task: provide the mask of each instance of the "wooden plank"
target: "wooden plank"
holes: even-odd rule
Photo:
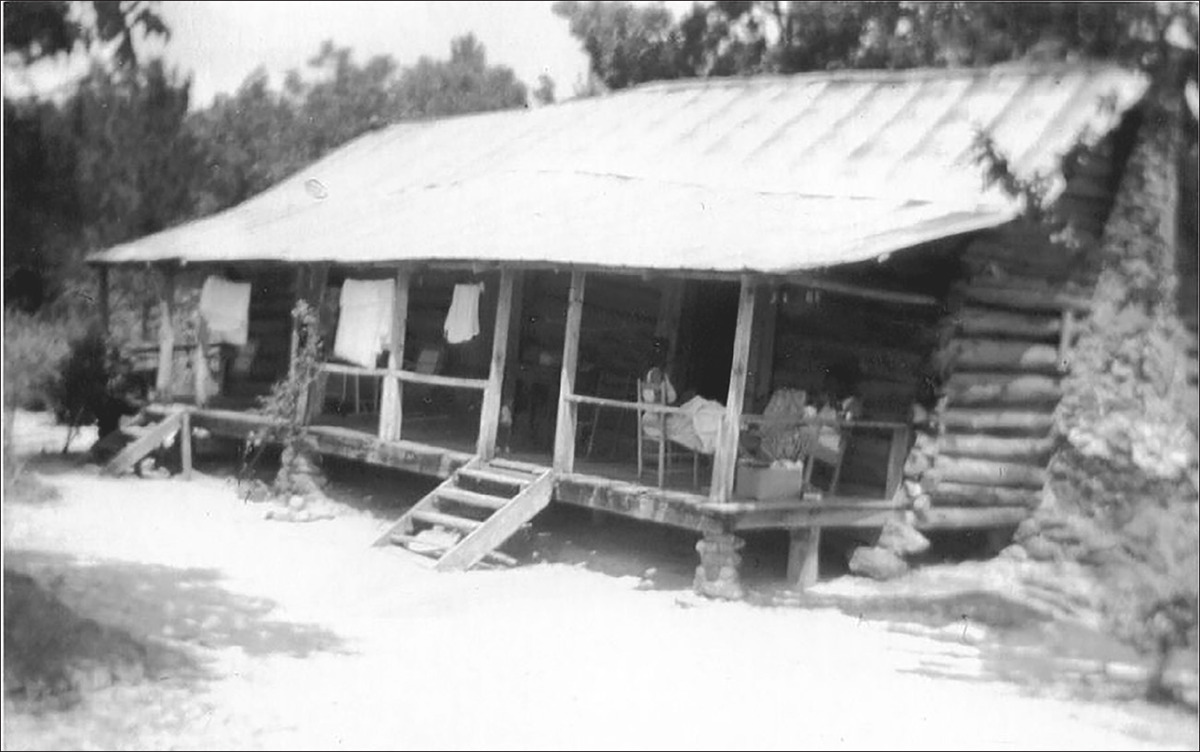
[[[193,454],[190,411],[185,411],[181,413],[180,438],[180,444],[182,471],[182,475],[185,480],[189,480],[192,478],[193,466]]]
[[[1020,374],[988,372],[984,373],[953,373],[947,381],[945,389],[950,404],[958,406],[1008,405],[1053,405],[1062,398],[1062,391],[1058,379],[1052,376],[1033,374]]]
[[[173,432],[180,429],[183,419],[183,412],[177,412],[165,418],[132,443],[128,445],[105,466],[105,474],[119,476],[131,470],[135,464],[160,445]]]
[[[436,495],[437,499],[470,506],[492,510],[498,510],[508,504],[512,499],[479,493],[456,487],[449,486],[438,491]]]
[[[464,468],[460,473],[462,476],[481,481],[497,484],[503,484],[511,486],[522,486],[530,482],[533,479],[529,477],[519,477],[514,474],[491,470],[485,467],[473,467],[469,468]]]
[[[555,472],[573,473],[575,455],[577,406],[567,398],[575,392],[575,384],[586,277],[583,272],[573,271],[571,278],[566,320],[557,416],[553,465]]]
[[[552,471],[547,471],[515,497],[504,507],[496,511],[481,525],[468,535],[439,560],[435,566],[436,571],[461,571],[469,568],[481,560],[549,504],[554,485]]]
[[[1046,471],[1043,466],[1011,462],[1002,462],[980,459],[939,455],[927,477],[931,476],[939,482],[951,482],[996,487],[1040,488],[1046,483]]]
[[[1008,488],[953,482],[940,482],[929,493],[934,506],[956,506],[987,507],[1006,506],[1035,507],[1040,503],[1042,496],[1041,489]]]
[[[757,293],[757,281],[748,275],[743,275],[741,282],[738,313],[733,347],[730,380],[726,403],[726,412],[720,427],[714,455],[710,498],[717,503],[727,501],[732,494],[736,467],[738,443],[745,392],[750,346],[753,331],[754,311]]]
[[[979,529],[1017,525],[1030,516],[1030,509],[1011,506],[1009,507],[960,508],[950,507],[933,507],[916,516],[914,525],[919,529]]]
[[[941,416],[941,422],[948,430],[979,431],[1002,431],[1026,434],[1044,434],[1050,431],[1054,424],[1054,417],[1051,411],[1020,411],[1001,409],[982,409],[960,408],[945,410]]]
[[[394,285],[393,315],[389,336],[389,350],[388,369],[394,371],[403,369],[403,358],[407,325],[411,271],[408,266],[401,266],[396,271]],[[403,409],[403,381],[393,376],[387,376],[383,380],[380,411],[379,436],[381,440],[390,441],[399,440],[402,435]]]
[[[890,498],[895,494],[903,479],[903,471],[909,452],[912,429],[906,426],[893,430],[889,451],[885,489],[885,497]]]
[[[316,307],[318,332],[327,331],[331,312],[324,304],[328,291],[328,281],[329,263],[324,263],[313,264],[307,300]],[[324,410],[327,381],[327,375],[319,371],[314,379],[307,397],[305,424],[309,423]]]
[[[692,531],[719,533],[727,531],[719,516],[701,509],[700,503],[706,501],[706,497],[692,493],[662,489],[590,475],[573,474],[557,476],[555,486],[555,501],[607,512],[630,518],[654,522]]]
[[[787,581],[794,589],[805,590],[817,583],[819,578],[819,550],[821,534],[821,527],[815,526],[808,528],[796,528],[789,531],[790,538],[787,565]]]
[[[475,453],[486,461],[495,455],[499,424],[512,308],[514,283],[513,272],[507,269],[501,272],[493,336],[493,343],[488,385],[484,392],[480,418],[480,430]]]
[[[161,267],[159,290],[160,321],[158,365],[156,379],[156,399],[167,402],[171,397],[172,374],[175,337],[173,322],[175,278],[175,271],[172,266]]]
[[[425,509],[412,511],[412,518],[417,521],[465,531],[473,531],[480,527],[483,523],[479,521],[442,513]]]
[[[98,302],[99,316],[102,334],[107,339],[110,335],[110,299],[109,268],[104,265],[97,265]]]
[[[941,308],[942,302],[935,297],[922,294],[885,290],[829,280],[820,279],[805,275],[793,275],[790,282],[799,287],[825,291],[863,299],[921,307]]]
[[[321,370],[325,372],[352,375],[378,376],[398,378],[405,382],[417,383],[455,388],[485,390],[488,384],[488,380],[484,379],[444,376],[432,374],[426,374],[405,370],[395,370],[388,368],[371,368],[330,363],[322,363]]]
[[[962,434],[944,433],[937,438],[938,453],[950,456],[969,457],[1001,461],[1036,461],[1042,464],[1050,455],[1058,442],[1054,436],[1032,437],[999,437],[982,434]]]
[[[208,337],[207,326],[198,310],[195,316],[196,338],[196,345],[192,351],[193,373],[193,385],[195,404],[199,407],[205,406],[208,402],[209,397],[208,392],[209,372],[207,352],[208,348]]]

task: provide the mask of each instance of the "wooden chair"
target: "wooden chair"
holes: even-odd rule
[[[651,404],[668,405],[663,382],[653,383],[638,378],[637,383],[637,446],[638,478],[641,479],[645,470],[645,462],[651,449],[657,464],[658,488],[664,488],[666,474],[670,469],[671,462],[675,454],[691,452],[693,461],[693,485],[699,488],[699,453],[669,440],[667,428],[667,413],[644,411],[641,406]],[[657,436],[647,431],[647,427],[655,427]]]
[[[826,489],[826,493],[832,495],[836,493],[840,478],[842,466],[848,442],[848,426],[837,425],[838,437],[836,447],[830,447],[823,445],[818,441],[814,441],[808,451],[805,461],[803,479],[804,483],[803,488],[807,489],[811,484],[811,478],[815,464],[819,462],[830,467],[832,471],[831,479]]]
[[[580,410],[578,425],[580,440],[584,445],[584,455],[590,459],[594,453],[597,433],[601,432],[601,423],[605,425],[604,433],[611,435],[619,434],[629,417],[629,411],[623,409],[609,408],[596,405],[583,405]],[[619,400],[626,399],[630,388],[634,386],[636,379],[628,376],[615,374],[602,370],[597,373],[594,388],[595,396]],[[616,456],[617,442],[612,440],[609,447],[609,456]],[[603,415],[608,420],[602,420]]]

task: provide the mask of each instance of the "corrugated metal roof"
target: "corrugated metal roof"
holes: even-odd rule
[[[988,131],[1020,176],[1057,175],[1059,158],[1080,138],[1094,142],[1146,92],[1144,77],[1115,67],[1093,65],[887,72],[844,72],[656,84],[529,111],[511,111],[396,125],[358,139],[265,192],[228,211],[94,254],[94,262],[283,260],[373,263],[404,259],[519,261],[657,269],[786,272],[864,260],[919,243],[1001,224],[1015,216],[1018,207],[997,188],[987,188],[972,149],[977,131]]]

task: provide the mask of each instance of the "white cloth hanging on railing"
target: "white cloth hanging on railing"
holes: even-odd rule
[[[354,364],[370,368],[375,367],[378,356],[389,342],[394,303],[394,282],[390,280],[365,280],[347,279],[343,284],[340,296],[338,325],[335,336],[334,355]]]
[[[223,343],[243,348],[248,342],[249,307],[251,292],[251,284],[247,282],[233,282],[217,276],[208,276],[201,289],[198,309],[207,330],[207,339],[210,344]]]
[[[456,284],[453,291],[453,296],[444,327],[447,343],[456,344],[468,341],[480,333],[479,318],[479,302],[484,286],[478,282],[474,284]]]

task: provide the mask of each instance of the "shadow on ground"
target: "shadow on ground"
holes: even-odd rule
[[[120,630],[164,653],[170,665],[200,670],[204,667],[186,647],[193,646],[212,649],[239,648],[249,655],[283,654],[302,658],[318,652],[345,652],[344,643],[338,635],[321,626],[274,618],[277,604],[268,599],[234,593],[222,586],[220,572],[211,569],[181,568],[126,561],[81,559],[65,554],[12,549],[5,554],[5,569],[28,575],[74,611],[105,626]],[[120,603],[98,604],[91,593],[124,593]],[[5,625],[7,642],[10,615],[6,608]]]

